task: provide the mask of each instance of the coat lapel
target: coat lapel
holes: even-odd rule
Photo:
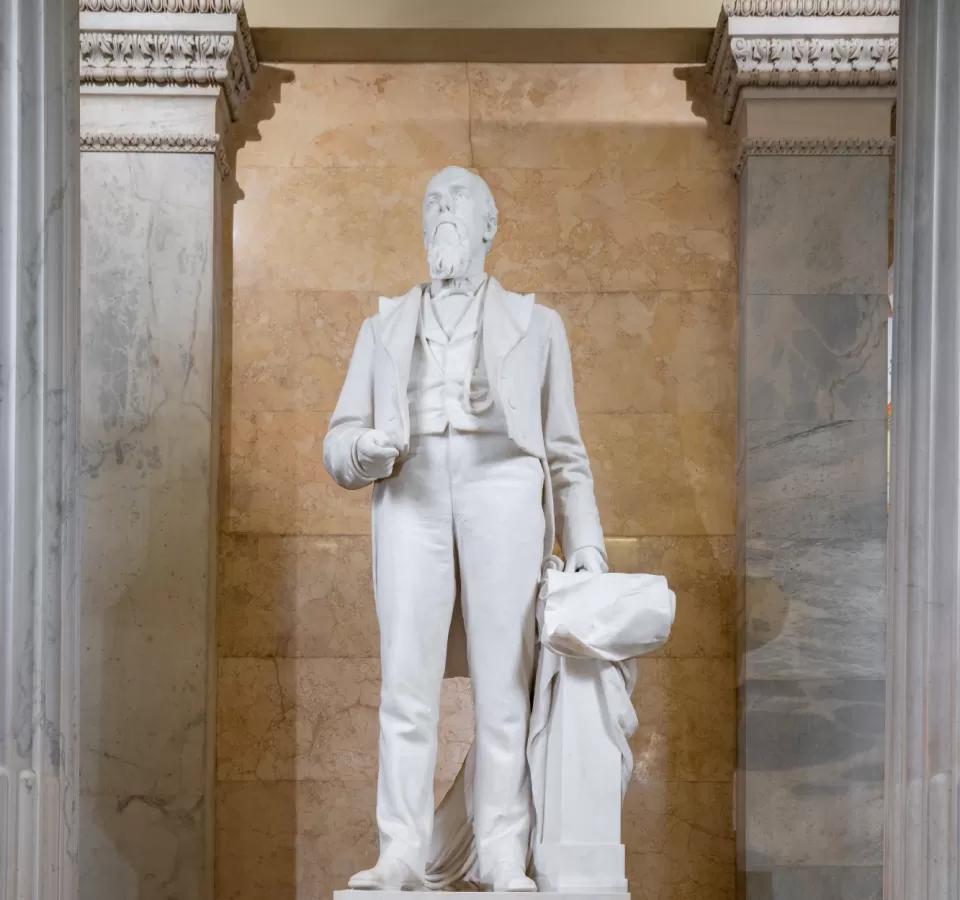
[[[389,298],[381,297],[379,301],[380,325],[379,329],[382,345],[394,364],[398,382],[398,398],[405,399],[410,372],[413,348],[418,325],[423,286],[418,284],[406,294],[398,298]]]
[[[504,360],[525,334],[528,328],[534,305],[535,299],[533,294],[521,295],[504,291],[497,280],[491,277],[488,285],[485,303],[483,326],[484,360],[491,381],[499,377],[499,372]]]
[[[502,363],[524,336],[528,329],[535,301],[534,294],[521,295],[505,291],[495,279],[491,277],[486,292],[482,329],[484,361],[490,381],[496,391]],[[396,298],[381,297],[379,303],[379,330],[382,346],[392,362],[397,376],[397,402],[401,407],[401,414],[405,413],[406,393],[409,381],[414,341],[416,337],[424,285],[417,285],[404,296]]]

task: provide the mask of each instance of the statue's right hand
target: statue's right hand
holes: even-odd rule
[[[358,439],[355,448],[357,462],[363,474],[368,478],[377,480],[389,477],[392,473],[395,461],[399,454],[399,450],[391,441],[389,437],[385,432],[373,428],[362,433]]]

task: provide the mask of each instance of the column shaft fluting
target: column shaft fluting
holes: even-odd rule
[[[891,519],[889,558],[890,593],[887,733],[886,900],[953,900],[960,895],[960,789],[960,522],[960,234],[960,53],[960,7],[952,0],[914,0],[903,7],[901,21],[896,224]]]
[[[72,900],[76,895],[76,729],[77,539],[76,508],[79,287],[77,234],[79,225],[78,10],[75,0],[1,0],[0,11],[0,345],[0,715],[0,897],[21,900]]]

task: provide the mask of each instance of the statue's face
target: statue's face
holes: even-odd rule
[[[487,251],[484,243],[489,227],[489,212],[478,187],[479,177],[459,167],[450,167],[437,174],[428,184],[423,207],[423,221],[424,237],[431,277],[435,279],[446,279],[462,277],[470,270],[472,262],[481,261]]]

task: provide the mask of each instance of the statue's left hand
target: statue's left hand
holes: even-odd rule
[[[609,570],[601,552],[596,547],[588,546],[574,551],[566,561],[564,571],[569,572],[585,571],[594,574],[601,574]]]

